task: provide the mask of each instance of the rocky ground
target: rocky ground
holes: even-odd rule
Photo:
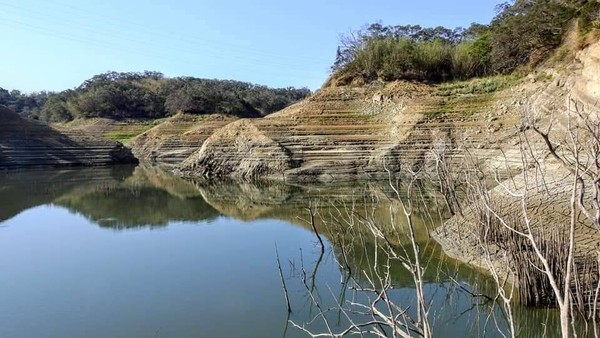
[[[525,94],[513,92],[509,87],[513,80],[508,77],[489,80],[478,80],[446,86],[436,86],[400,82],[362,87],[330,87],[322,89],[309,99],[265,118],[234,121],[230,118],[206,116],[207,122],[179,122],[185,115],[173,118],[135,138],[131,144],[133,151],[138,157],[169,165],[188,176],[249,178],[266,177],[289,180],[313,180],[328,181],[371,178],[385,176],[387,167],[395,170],[400,162],[414,167],[426,160],[433,147],[440,147],[452,153],[458,143],[467,145],[480,159],[497,155],[489,150],[497,143],[513,137],[516,131],[514,127],[519,120],[519,113],[507,108],[512,103],[519,104],[517,96],[525,98]]]

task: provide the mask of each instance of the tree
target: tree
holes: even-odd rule
[[[73,117],[67,106],[66,102],[61,96],[57,95],[51,95],[42,107],[40,116],[43,120],[51,122],[70,121]]]
[[[531,63],[535,64],[545,59],[553,49],[557,47],[560,43],[569,23],[577,16],[578,1],[532,0],[517,0],[510,3],[505,3],[499,6],[499,13],[492,21],[490,28],[493,72],[507,73],[519,66]]]
[[[21,115],[28,117],[33,117],[52,122],[61,121],[77,118],[101,117],[114,119],[135,118],[151,119],[160,118],[180,112],[196,114],[209,114],[216,113],[248,117],[257,117],[270,114],[310,95],[310,90],[303,88],[272,88],[239,81],[199,79],[190,77],[172,78],[165,78],[162,73],[149,71],[120,73],[112,71],[96,75],[85,81],[77,88],[57,93],[44,92],[24,94],[19,91],[10,91],[0,88],[0,102]]]
[[[489,25],[473,24],[468,28],[424,27],[413,25],[384,26],[380,23],[371,24],[360,30],[341,36],[332,70],[341,83],[349,83],[356,78],[368,82],[376,80],[413,80],[438,82],[457,79],[462,80],[474,77],[509,73],[522,66],[533,66],[546,59],[559,45],[570,23],[578,19],[583,32],[599,26],[600,2],[593,0],[517,0],[501,4],[497,9],[498,13]],[[410,60],[410,62],[398,62],[398,60]],[[414,48],[405,48],[409,44]]]

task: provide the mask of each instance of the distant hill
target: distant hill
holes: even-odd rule
[[[96,118],[127,119],[136,118],[155,119],[173,115],[180,112],[200,115],[211,114],[221,114],[242,117],[260,117],[282,109],[308,96],[312,92],[305,88],[273,88],[239,81],[204,79],[190,77],[168,78],[160,73],[147,71],[142,73],[132,72],[123,73],[109,72],[97,75],[86,81],[78,87],[57,93],[44,92],[25,94],[15,90],[10,91],[0,88],[0,102],[18,113],[19,115],[51,122],[67,121],[78,118]]]

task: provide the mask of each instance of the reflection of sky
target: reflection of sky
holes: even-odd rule
[[[177,223],[157,231],[144,230],[115,232],[93,226],[84,218],[57,207],[42,206],[28,211],[4,223],[0,238],[0,337],[36,337],[93,336],[114,337],[151,336],[160,329],[161,336],[244,336],[244,332],[263,337],[278,336],[285,319],[285,306],[275,263],[275,242],[283,259],[285,263],[303,247],[305,254],[312,251],[312,235],[307,231],[276,221],[258,221],[248,224],[222,217],[210,223]]]
[[[307,272],[311,272],[319,254],[315,238],[309,229],[278,220],[259,220],[247,222],[216,215],[208,221],[169,221],[161,228],[146,227],[142,224],[134,230],[118,231],[99,227],[89,216],[57,206],[45,204],[27,210],[0,224],[0,291],[0,337],[31,337],[98,336],[122,337],[155,336],[265,337],[280,336],[286,319],[285,306],[275,258],[275,244],[278,248],[294,311],[292,318],[300,324],[315,316],[298,275],[303,261]],[[428,273],[427,293],[433,300],[434,329],[454,336],[482,330],[487,314],[487,308],[471,308],[472,296],[449,287],[448,283],[436,284]],[[339,252],[333,253],[327,242],[328,249],[319,268],[316,282],[319,298],[330,307],[341,290],[339,265],[332,260]],[[407,286],[407,271],[395,269],[392,273],[394,285],[401,286],[390,293],[401,304],[412,304],[415,292]],[[369,245],[354,243],[355,250],[368,250],[367,256],[349,258],[356,274],[372,266],[373,254]],[[535,328],[546,314],[520,310],[519,317],[528,323],[523,329]],[[137,201],[122,207],[133,215],[144,215],[143,210],[132,210],[143,203]],[[158,215],[164,212],[167,220],[179,209],[160,208],[160,202],[153,211]],[[305,336],[292,328],[286,337]],[[494,330],[488,327],[488,336],[495,337]],[[463,274],[457,274],[455,278],[470,280]],[[205,203],[198,203],[197,208],[206,207]],[[317,323],[316,328],[325,329]]]

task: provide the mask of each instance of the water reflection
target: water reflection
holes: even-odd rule
[[[176,306],[170,302],[174,296],[164,291],[175,286],[186,293],[178,295],[180,304],[187,304],[189,296],[198,302],[178,309],[183,313],[204,313],[202,320],[181,315],[189,323],[199,322],[199,328],[184,330],[183,335],[224,334],[222,327],[212,328],[217,321],[224,325],[228,314],[217,320],[204,309],[207,297],[219,294],[232,295],[227,304],[231,309],[252,309],[278,319],[276,332],[285,323],[283,300],[276,270],[273,243],[280,244],[284,274],[292,292],[293,320],[302,324],[315,318],[315,308],[306,296],[303,278],[308,278],[308,285],[328,307],[345,300],[365,300],[367,296],[351,288],[350,278],[364,287],[388,266],[393,298],[406,306],[414,303],[413,279],[400,261],[387,259],[369,227],[375,225],[399,252],[411,252],[406,220],[401,212],[400,201],[386,182],[337,185],[290,185],[279,182],[246,183],[185,180],[155,168],[124,167],[9,172],[0,177],[0,221],[12,228],[22,225],[10,221],[17,215],[37,206],[52,205],[64,208],[103,228],[115,230],[136,229],[136,242],[124,244],[98,234],[107,243],[98,242],[91,253],[76,246],[68,257],[59,255],[52,261],[39,264],[62,263],[55,269],[59,275],[67,261],[79,255],[94,257],[106,266],[99,279],[116,276],[133,286],[120,290],[108,289],[109,281],[101,281],[99,288],[122,302],[134,296],[141,299],[149,294],[165,294],[155,302],[165,309]],[[428,296],[432,301],[434,329],[446,336],[500,336],[497,329],[506,330],[503,313],[493,300],[495,285],[475,271],[447,258],[428,237],[428,230],[440,223],[445,216],[442,208],[436,207],[435,194],[428,195],[426,186],[416,196],[414,219],[417,240],[421,246],[420,259],[428,264],[424,274]],[[518,330],[524,336],[537,336],[541,326],[551,335],[558,326],[554,311],[515,308]],[[207,225],[210,221],[219,225],[199,232],[187,228],[171,243],[168,234],[146,244],[144,230],[182,223]],[[315,226],[326,241],[325,254],[319,254],[309,217],[309,206],[315,213]],[[70,273],[90,282],[86,274],[97,273],[86,264],[74,261]],[[342,313],[332,311],[329,315],[339,328],[347,324]],[[133,290],[137,285],[144,285],[148,279],[158,284],[157,289]],[[245,328],[257,333],[264,322],[258,322]],[[214,296],[209,304],[225,305],[224,299]],[[229,332],[237,336],[254,336],[243,330]],[[323,329],[322,323],[313,321],[310,328],[317,330]],[[139,318],[130,325],[138,327],[148,324]],[[241,321],[249,312],[230,314]],[[101,260],[112,249],[121,254]],[[289,337],[304,335],[291,329],[286,332]],[[147,259],[142,262],[132,259],[141,253]],[[173,316],[167,312],[156,311],[155,316]],[[65,240],[65,245],[76,245],[80,238],[74,238],[73,243]],[[0,261],[6,268],[13,261]],[[173,331],[172,336],[181,336],[182,331]],[[262,336],[273,336],[273,331],[266,331]],[[164,252],[173,253],[173,258],[164,256]],[[24,296],[33,288],[23,288]],[[108,319],[113,313],[105,308]],[[36,254],[36,259],[44,258],[44,254]],[[16,275],[21,267],[15,266],[14,270]],[[26,286],[31,281],[18,281]],[[39,278],[37,271],[32,278]]]
[[[119,229],[142,227],[158,227],[165,226],[174,221],[200,221],[213,219],[220,214],[206,203],[195,186],[186,181],[157,169],[125,166],[89,168],[54,171],[40,170],[9,173],[0,182],[0,200],[6,206],[0,215],[0,220],[6,220],[27,209],[40,205],[52,204],[64,207],[75,213],[81,214],[94,223],[106,228]]]
[[[221,215],[245,221],[269,218],[284,220],[302,226],[309,226],[301,219],[306,217],[306,209],[311,202],[318,210],[317,225],[320,231],[331,234],[340,232],[345,226],[331,220],[340,218],[343,213],[357,213],[365,217],[367,212],[383,225],[390,233],[397,234],[395,228],[403,226],[401,221],[389,225],[390,207],[396,211],[398,202],[393,199],[391,190],[386,182],[338,185],[290,185],[280,182],[249,182],[196,181],[186,180],[159,169],[146,167],[117,166],[113,167],[82,168],[61,170],[34,170],[6,173],[0,177],[0,202],[3,206],[0,212],[0,221],[9,219],[23,211],[41,205],[53,204],[67,208],[72,212],[81,214],[99,226],[116,229],[165,226],[174,221],[194,222],[213,219]],[[416,221],[422,238],[426,235],[425,223],[417,213]]]
[[[2,206],[0,210],[0,221],[10,219],[24,210],[40,205],[50,204],[56,199],[74,189],[82,186],[99,187],[110,184],[117,184],[133,173],[134,168],[130,166],[120,166],[109,168],[94,168],[51,170],[44,169],[20,171],[7,171],[0,174],[0,202]]]

